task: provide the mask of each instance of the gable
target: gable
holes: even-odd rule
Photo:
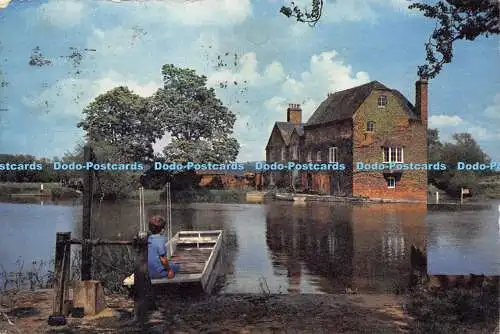
[[[269,146],[270,146],[272,142],[275,142],[279,140],[282,144],[283,143],[285,142],[283,138],[282,134],[277,125],[278,122],[276,122],[274,126],[270,136],[267,143],[266,148],[267,150]]]

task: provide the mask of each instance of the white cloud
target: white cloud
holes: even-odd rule
[[[456,126],[464,123],[464,120],[458,116],[454,115],[455,116],[441,115],[434,115],[429,117],[429,126],[432,127],[442,128],[443,127],[454,127]]]
[[[489,117],[494,118],[500,118],[500,93],[499,93],[497,94],[496,94],[493,100],[493,104],[492,104],[486,108],[484,114]]]
[[[471,134],[474,139],[479,140],[487,141],[492,140],[496,140],[500,139],[500,135],[497,131],[488,129],[482,126],[470,124],[464,127],[464,131],[459,131],[462,132],[466,132]]]
[[[272,97],[266,101],[265,106],[271,111],[276,111],[284,115],[284,111],[288,103],[298,103],[302,105],[304,121],[308,118],[319,104],[326,98],[328,93],[346,89],[369,82],[369,75],[365,72],[358,72],[354,73],[351,66],[345,64],[341,59],[337,59],[337,52],[333,50],[310,57],[310,70],[302,73],[298,79],[290,76],[282,83],[279,95]]]
[[[12,1],[10,0],[0,0],[0,9],[2,9],[7,8],[9,4]]]
[[[161,156],[163,156],[163,148],[171,142],[171,138],[170,134],[167,133],[160,139],[153,143],[153,147],[154,153],[158,154]]]
[[[118,73],[114,72],[110,72],[95,80],[68,78],[59,81],[55,84],[45,89],[38,96],[24,96],[23,103],[27,106],[48,111],[56,107],[60,114],[71,116],[80,116],[83,109],[97,96],[113,88],[120,86],[126,86],[135,93],[141,96],[150,96],[160,87],[160,83],[150,82],[141,84]]]
[[[371,6],[370,1],[362,0],[350,0],[348,1],[340,1],[328,2],[324,7],[324,18],[325,22],[333,23],[337,23],[345,21],[362,21],[360,20],[375,21],[378,16],[375,11]]]
[[[37,11],[37,15],[40,20],[46,24],[58,27],[59,28],[68,28],[79,24],[85,15],[85,5],[82,1],[68,0],[52,0],[47,3],[40,5]]]
[[[383,6],[387,6],[393,9],[393,10],[403,12],[407,14],[411,13],[408,7],[411,3],[411,1],[405,0],[335,0],[333,1],[325,1],[321,21],[323,23],[357,22],[362,21],[376,22],[379,18],[381,12],[379,7]],[[295,0],[295,2],[299,8],[311,10],[311,0]],[[284,1],[285,5],[290,6],[290,1]]]
[[[202,26],[206,25],[223,26],[240,24],[246,20],[252,13],[252,5],[251,0],[165,0],[161,1],[149,1],[141,3],[139,8],[133,4],[135,13],[133,14],[140,16],[142,20],[146,19],[151,21],[162,22],[168,22],[172,24],[181,24],[191,26]],[[125,6],[130,5],[122,1],[119,5]],[[108,3],[112,5],[117,5],[110,2]]]

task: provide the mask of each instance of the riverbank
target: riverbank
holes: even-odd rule
[[[74,189],[61,186],[60,183],[42,183],[25,182],[21,183],[13,182],[2,182],[0,185],[0,197],[7,198],[36,198],[58,200],[72,199],[80,197],[81,193]],[[41,190],[41,185],[43,184],[43,190]]]
[[[362,197],[333,196],[331,195],[317,195],[294,193],[275,193],[274,198],[278,200],[291,201],[296,201],[307,202],[311,201],[322,202],[332,202],[355,203],[426,203],[421,201],[403,200],[397,200],[385,199]]]
[[[158,300],[157,309],[149,315],[147,332],[156,333],[198,333],[203,332],[226,333],[289,332],[312,333],[454,333],[462,332],[473,333],[494,333],[498,321],[493,312],[498,310],[498,296],[486,288],[480,291],[459,289],[452,290],[439,294],[430,292],[423,286],[410,293],[403,295],[379,294],[337,294],[333,295],[301,294],[296,295],[254,294],[229,294],[201,297],[171,296]],[[0,322],[0,333],[54,333],[56,329],[47,326],[47,318],[51,314],[52,290],[40,290],[33,292],[19,292],[9,307],[3,306],[2,311],[5,315]],[[59,332],[98,333],[128,333],[141,332],[131,322],[133,315],[133,301],[123,295],[108,295],[106,299],[107,309],[97,316],[78,319],[69,317],[67,326],[57,328]]]

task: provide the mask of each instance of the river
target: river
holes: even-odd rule
[[[381,204],[359,205],[332,203],[310,203],[298,205],[288,202],[272,202],[267,204],[230,204],[210,203],[174,204],[172,210],[173,230],[223,229],[227,240],[224,250],[224,265],[221,276],[221,292],[276,292],[329,293],[344,292],[348,286],[365,293],[389,292],[398,287],[407,285],[409,270],[409,249],[412,244],[427,248],[429,256],[429,271],[434,274],[456,274],[475,273],[498,274],[500,270],[499,253],[498,208],[479,211],[428,211],[426,204]],[[16,271],[23,260],[25,269],[29,269],[33,261],[46,261],[52,259],[56,232],[71,232],[78,238],[81,232],[82,209],[79,203],[38,203],[0,203],[0,263],[4,272]],[[123,204],[104,204],[94,207],[93,237],[112,239],[129,239],[138,231],[138,203],[131,202]],[[162,213],[162,206],[145,206],[148,214]]]

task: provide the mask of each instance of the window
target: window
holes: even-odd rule
[[[403,163],[403,148],[401,147],[384,147],[383,156],[384,162],[387,163],[395,162],[396,163]]]
[[[381,95],[378,97],[378,101],[377,106],[380,107],[385,107],[387,104],[388,100],[386,95]]]
[[[321,155],[321,151],[317,151],[316,156],[316,161],[320,162],[322,157]]]
[[[396,182],[395,177],[388,177],[387,180],[388,184],[388,188],[395,188]]]
[[[375,130],[375,123],[373,121],[369,121],[367,122],[366,131],[369,132],[374,132]]]
[[[312,151],[308,151],[307,158],[307,162],[312,162]]]
[[[292,152],[291,151],[292,159],[294,160],[298,160],[298,148],[295,144],[294,146],[292,146],[291,150]]]
[[[285,148],[281,148],[281,160],[284,161],[285,159]]]
[[[328,161],[329,163],[333,163],[337,162],[337,147],[331,147],[329,148],[328,157]]]

